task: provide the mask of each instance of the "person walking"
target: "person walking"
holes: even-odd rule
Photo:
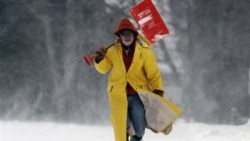
[[[129,131],[132,127],[134,134],[130,136],[130,141],[141,141],[145,133],[145,128],[147,124],[145,113],[145,107],[138,93],[145,90],[153,93],[163,97],[164,91],[163,83],[161,74],[157,64],[157,60],[154,53],[149,44],[138,38],[139,34],[137,30],[132,23],[128,18],[122,18],[119,22],[114,32],[115,36],[119,39],[110,47],[108,49],[103,47],[98,48],[95,52],[96,55],[95,60],[95,67],[97,71],[103,74],[110,72],[109,76],[107,90],[109,97],[110,104],[111,110],[111,120],[113,127],[116,141],[124,141],[128,140]]]

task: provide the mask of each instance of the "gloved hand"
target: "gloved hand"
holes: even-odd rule
[[[164,91],[155,89],[154,91],[153,89],[153,93],[154,93],[162,97],[163,97],[164,93]]]
[[[102,60],[104,59],[102,58],[104,58],[107,51],[107,49],[103,47],[98,48],[95,52],[96,56],[95,58],[95,62],[98,63]]]

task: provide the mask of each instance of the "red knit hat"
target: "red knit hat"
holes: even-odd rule
[[[127,30],[132,30],[135,34],[136,37],[138,34],[137,30],[128,18],[124,18],[122,19],[121,19],[115,30],[114,34],[118,36],[119,38],[119,32],[122,30],[129,29]]]

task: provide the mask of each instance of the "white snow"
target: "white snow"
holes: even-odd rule
[[[0,122],[0,141],[114,141],[112,128],[110,125],[104,126],[87,125],[67,124],[62,124],[50,122],[33,122],[5,121]],[[250,123],[243,125],[238,126],[228,125],[212,125],[197,123],[187,123],[180,121],[174,123],[173,130],[170,135],[156,134],[148,130],[146,130],[144,141],[250,141]]]

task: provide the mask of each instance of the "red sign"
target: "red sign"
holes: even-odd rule
[[[168,33],[169,35],[169,31],[167,27],[161,17],[159,13],[155,7],[151,0],[144,0],[142,1],[130,9],[130,12],[133,17],[147,39],[153,44],[158,41],[165,37]]]

